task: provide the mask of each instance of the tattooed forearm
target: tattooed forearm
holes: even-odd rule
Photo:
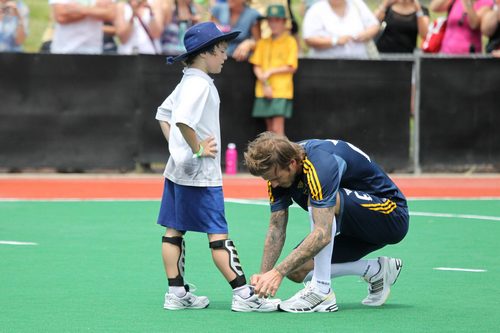
[[[277,261],[281,253],[286,237],[286,228],[288,220],[288,210],[280,210],[282,211],[273,212],[271,215],[270,223],[268,231],[265,242],[264,250],[261,267],[261,272],[264,273],[272,269]]]
[[[295,250],[284,259],[276,268],[281,275],[285,276],[305,263],[312,258],[318,253],[331,241],[332,233],[332,226],[334,214],[334,207],[330,207],[326,208],[313,208],[314,229]]]

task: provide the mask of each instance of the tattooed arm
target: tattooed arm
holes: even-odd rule
[[[261,266],[261,274],[269,271],[273,268],[277,261],[280,255],[284,245],[286,237],[286,229],[288,221],[288,209],[271,213],[270,223],[265,242],[263,256]]]
[[[285,276],[302,265],[310,259],[311,259],[325,247],[331,240],[333,217],[334,219],[334,207],[320,208],[314,208],[313,206],[312,211],[314,226],[313,231],[305,238],[303,242],[276,267],[276,270],[283,276]]]
[[[312,207],[312,214],[314,222],[314,226],[313,230],[296,249],[291,252],[279,265],[263,274],[252,277],[252,283],[255,287],[255,291],[260,296],[275,295],[284,277],[291,272],[299,267],[312,258],[324,248],[331,240],[333,218],[334,218],[335,207],[317,208]]]

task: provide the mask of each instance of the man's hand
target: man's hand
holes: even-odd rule
[[[251,277],[251,284],[254,286],[255,290],[259,297],[275,296],[276,293],[283,279],[283,277],[277,270],[273,268],[273,269],[263,274],[257,274]]]

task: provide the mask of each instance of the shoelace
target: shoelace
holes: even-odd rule
[[[312,281],[310,281],[303,283],[304,287],[304,288],[298,292],[298,296],[300,297],[302,296],[306,296],[312,293],[313,291],[314,287],[311,282]]]
[[[185,282],[185,288],[187,292],[195,292],[197,289],[196,285],[193,284],[188,282]]]

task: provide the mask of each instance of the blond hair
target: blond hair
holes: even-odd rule
[[[244,154],[245,162],[250,173],[255,176],[261,176],[277,166],[282,169],[287,168],[292,160],[301,161],[304,157],[305,153],[303,148],[299,144],[292,142],[285,136],[279,135],[272,132],[264,132],[259,134],[256,139],[248,144],[247,150]]]

